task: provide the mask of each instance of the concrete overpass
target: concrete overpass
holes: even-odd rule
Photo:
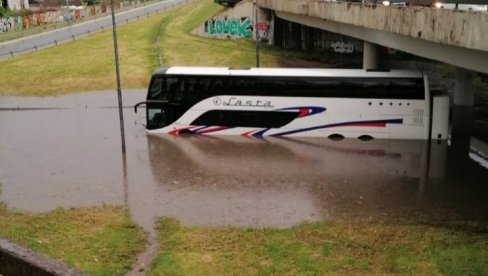
[[[453,65],[458,67],[456,78],[455,97],[454,102],[458,105],[473,105],[473,93],[471,87],[471,71],[488,73],[488,12],[480,12],[438,9],[423,7],[387,7],[380,5],[364,3],[338,2],[319,0],[256,0],[257,5],[262,9],[268,9],[273,10],[275,15],[285,20],[316,28],[357,38],[365,41],[363,64],[365,68],[375,68],[378,64],[379,54],[376,45],[386,46],[419,56]]]

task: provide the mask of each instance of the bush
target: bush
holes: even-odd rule
[[[11,14],[13,14],[11,10],[7,7],[4,8],[4,7],[0,5],[0,17],[9,17],[13,15]]]

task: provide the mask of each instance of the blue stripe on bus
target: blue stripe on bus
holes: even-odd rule
[[[266,131],[267,131],[271,128],[267,128],[256,132],[251,135],[254,137],[262,137]]]
[[[192,130],[192,132],[197,133],[201,130],[206,128],[210,126],[201,126],[199,127],[198,127]]]

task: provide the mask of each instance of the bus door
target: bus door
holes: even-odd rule
[[[151,81],[148,92],[147,97],[145,102],[137,103],[134,107],[135,112],[137,113],[137,108],[141,105],[146,105],[146,128],[148,130],[161,128],[168,125],[167,111],[166,110],[169,102],[167,92],[166,94],[163,86],[165,82],[162,76],[154,76]]]
[[[166,76],[155,76],[151,82],[146,103],[147,117],[147,129],[155,129],[164,127],[173,123],[181,116],[184,111],[181,104],[182,98],[183,85],[184,83],[181,77],[170,76],[164,75]]]
[[[164,121],[166,120],[165,115],[164,108],[167,103],[168,99],[164,89],[164,84],[165,82],[162,76],[155,76],[152,80],[149,89],[147,97],[146,108],[146,114],[147,122],[146,129],[154,129],[161,128],[168,124]]]

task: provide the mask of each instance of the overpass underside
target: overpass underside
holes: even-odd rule
[[[392,48],[430,59],[439,61],[473,71],[488,73],[488,30],[488,13],[484,12],[454,11],[407,7],[399,8],[336,2],[295,0],[258,0],[258,4],[261,8],[272,9],[276,16],[284,20],[345,35],[372,43]]]

